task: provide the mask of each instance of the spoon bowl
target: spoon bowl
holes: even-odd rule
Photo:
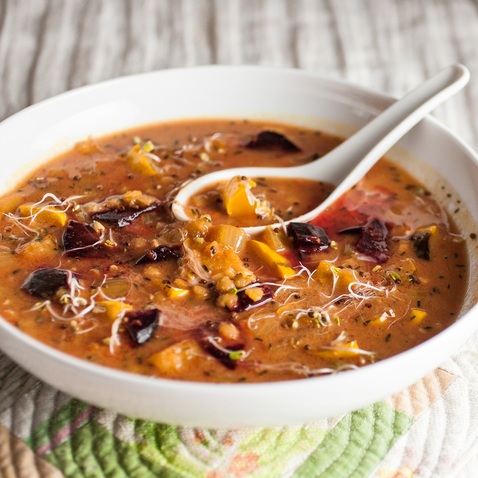
[[[187,211],[187,203],[190,198],[207,187],[230,179],[236,176],[257,177],[278,177],[315,179],[336,185],[334,191],[319,205],[305,214],[284,222],[308,222],[317,216],[351,187],[357,183],[389,149],[433,109],[459,91],[468,83],[470,76],[469,70],[461,64],[455,64],[441,71],[405,95],[368,123],[356,133],[326,155],[309,163],[300,166],[283,168],[275,167],[250,167],[226,169],[204,175],[184,185],[177,194],[172,205],[172,212],[177,219],[183,221],[192,220]],[[259,233],[267,226],[252,226],[244,228],[250,234]]]

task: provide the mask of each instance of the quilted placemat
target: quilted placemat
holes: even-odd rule
[[[3,391],[9,389],[10,404],[0,415],[0,477],[137,478],[161,477],[174,478],[267,478],[271,477],[364,478],[461,477],[478,465],[477,448],[478,427],[469,421],[474,412],[470,408],[478,406],[476,390],[468,389],[473,377],[478,389],[476,358],[472,343],[457,359],[451,360],[406,390],[377,403],[342,416],[291,427],[213,430],[175,426],[130,418],[84,403],[35,380],[3,356],[0,377]],[[5,404],[4,396],[0,403]]]

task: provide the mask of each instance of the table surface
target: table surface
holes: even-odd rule
[[[478,0],[80,0],[0,0],[0,120],[31,104],[70,89],[119,76],[165,68],[212,64],[250,64],[301,68],[335,78],[341,78],[397,96],[448,64],[459,62],[469,67],[473,76],[468,88],[433,113],[474,148],[478,148]],[[217,431],[177,427],[135,420],[90,406],[41,383],[0,354],[0,477],[272,477],[355,477],[359,478],[478,477],[478,337],[472,336],[461,350],[427,377],[403,392],[376,404],[343,416],[297,427]]]

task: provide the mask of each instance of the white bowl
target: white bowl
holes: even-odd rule
[[[390,104],[393,99],[345,82],[329,80],[308,72],[254,67],[201,67],[189,69],[168,70],[127,77],[71,91],[26,109],[0,123],[1,167],[0,192],[5,192],[45,160],[69,148],[77,141],[92,135],[97,136],[139,125],[172,119],[206,117],[270,119],[317,128],[345,137]],[[471,263],[470,284],[462,314],[456,323],[426,342],[394,357],[360,369],[329,376],[263,384],[215,384],[183,382],[135,375],[92,364],[57,351],[27,336],[4,320],[0,320],[0,348],[24,368],[56,388],[95,405],[131,416],[174,424],[209,427],[272,426],[307,422],[344,413],[374,402],[408,386],[440,364],[462,344],[478,326],[477,240],[467,240]],[[455,209],[457,194],[450,203],[439,186],[444,176],[467,207],[454,217],[468,239],[471,232],[478,232],[478,156],[437,121],[429,116],[410,132],[388,156],[393,160],[398,161],[437,194],[450,210]]]

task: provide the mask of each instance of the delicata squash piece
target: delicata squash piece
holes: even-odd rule
[[[112,321],[116,320],[119,316],[123,314],[127,311],[132,309],[132,305],[119,301],[109,300],[111,301],[105,300],[107,301],[101,301],[97,302],[97,311],[100,313],[104,313],[108,319]]]
[[[312,277],[323,285],[329,285],[335,289],[337,293],[342,293],[347,291],[349,285],[356,280],[354,273],[351,269],[343,268],[335,266],[334,264],[328,261],[320,261],[320,262],[315,271],[313,272]]]
[[[61,227],[65,226],[68,220],[67,214],[63,211],[53,207],[47,206],[41,207],[27,204],[19,205],[18,212],[21,217],[31,217],[31,222],[38,222]]]
[[[147,142],[144,146],[137,144],[130,149],[128,153],[128,163],[131,168],[135,171],[148,176],[156,176],[159,174],[153,165],[153,156],[151,153],[154,147],[151,142]]]
[[[260,261],[273,273],[283,279],[293,276],[297,273],[291,266],[290,262],[283,256],[272,249],[266,244],[260,241],[254,240],[250,240],[248,243],[248,249],[259,258]]]
[[[0,199],[0,213],[6,214],[7,213],[14,213],[19,206],[23,203],[25,199],[23,194],[19,193],[13,193]]]
[[[254,215],[256,210],[257,199],[253,194],[251,190],[256,184],[253,180],[245,177],[235,176],[225,185],[222,195],[224,206],[228,215],[235,216]]]
[[[40,240],[29,242],[21,247],[17,250],[18,255],[33,264],[39,264],[52,259],[56,258],[60,249],[55,238],[51,235],[46,235]]]
[[[195,364],[204,354],[196,341],[187,339],[170,346],[160,352],[154,354],[147,360],[162,374],[168,376],[173,376],[179,374],[185,369],[189,367],[193,367]]]
[[[315,353],[323,358],[330,359],[348,359],[357,357],[360,353],[360,349],[357,340],[350,340],[352,341],[335,342],[334,345],[321,347],[323,348]]]
[[[252,189],[256,186],[256,182],[249,178],[242,176],[235,176],[227,183],[223,190],[222,197],[223,203],[226,211],[229,216],[250,216],[257,215],[264,217],[273,215],[273,211],[267,202],[258,198],[253,194]]]

